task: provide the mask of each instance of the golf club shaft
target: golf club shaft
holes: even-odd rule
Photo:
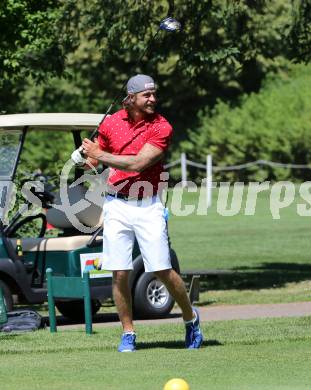
[[[90,137],[92,141],[96,136],[100,127],[106,118],[109,114],[114,105],[118,102],[123,95],[124,94],[124,90],[126,86],[127,82],[127,79],[123,84],[120,91],[113,101],[109,106],[104,115],[101,121],[97,127],[92,133]],[[153,41],[154,41],[160,30],[160,27],[156,32],[150,40],[142,53],[138,59],[135,64],[135,68],[136,67],[148,51]]]
[[[156,32],[149,41],[144,50],[136,62],[135,66],[142,60],[143,56],[145,56],[151,45],[151,44],[155,39],[160,30],[171,31],[177,31],[181,29],[181,24],[175,19],[171,17],[167,17],[161,21],[159,27]],[[108,108],[101,121],[94,131],[93,131],[89,139],[93,140],[96,137],[100,127],[110,112],[112,108],[116,103],[122,96],[124,92],[123,91],[128,81],[125,81],[121,88],[120,92],[115,98]],[[85,165],[85,161],[83,157],[83,147],[81,146],[71,154],[71,158],[75,164],[80,165]]]

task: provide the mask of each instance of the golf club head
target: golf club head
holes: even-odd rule
[[[173,31],[179,31],[181,28],[181,24],[175,19],[171,17],[167,17],[161,21],[159,29],[172,32]]]

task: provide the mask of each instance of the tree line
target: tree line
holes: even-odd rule
[[[0,95],[1,111],[9,113],[26,112],[104,112],[126,79],[138,72],[152,75],[159,86],[159,109],[172,123],[175,129],[172,150],[173,154],[186,147],[190,154],[197,158],[207,151],[213,151],[215,160],[220,163],[230,161],[236,163],[260,156],[261,144],[258,144],[258,154],[246,147],[238,153],[232,153],[233,147],[227,148],[232,138],[223,136],[223,127],[229,132],[229,127],[220,124],[221,113],[225,112],[224,123],[232,116],[237,117],[240,108],[255,94],[261,93],[271,79],[280,83],[288,77],[298,77],[296,63],[309,63],[311,53],[311,34],[310,30],[311,0],[191,0],[162,0],[157,2],[136,0],[74,0],[47,0],[43,3],[32,0],[3,0],[0,6],[1,33],[0,52]],[[159,21],[168,15],[172,15],[181,22],[183,29],[178,33],[161,33],[139,64],[135,62],[158,27]],[[242,131],[243,125],[239,130],[239,135],[250,143],[250,133]],[[281,156],[283,160],[293,160],[296,155],[290,152]],[[55,161],[60,157],[51,151],[48,157]],[[206,123],[213,123],[214,131]],[[311,80],[305,75],[306,82]],[[307,160],[307,156],[299,159]]]

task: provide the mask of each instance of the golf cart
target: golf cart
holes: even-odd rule
[[[112,297],[112,274],[95,268],[97,259],[102,251],[102,231],[103,227],[102,214],[102,175],[87,173],[80,168],[73,165],[69,160],[65,165],[68,174],[65,181],[61,179],[58,191],[52,190],[45,176],[40,173],[33,180],[23,183],[23,193],[28,195],[24,208],[30,210],[30,205],[42,208],[35,213],[25,214],[21,208],[12,216],[8,217],[9,210],[12,206],[17,168],[21,158],[23,146],[27,143],[27,132],[39,131],[54,140],[55,145],[51,142],[51,148],[57,146],[57,131],[72,133],[73,139],[72,150],[81,146],[81,132],[94,130],[103,117],[98,114],[18,114],[14,115],[0,115],[0,286],[3,291],[7,310],[12,310],[14,304],[39,304],[47,301],[46,268],[52,268],[54,275],[71,276],[81,276],[84,267],[90,267],[92,308],[93,315],[99,310],[102,302]],[[151,273],[145,273],[141,255],[136,243],[133,252],[133,263],[134,269],[131,273],[130,282],[133,300],[134,316],[141,318],[157,318],[166,316],[172,309],[174,302],[165,286]],[[83,300],[56,300],[57,309],[65,316],[72,319],[82,319],[84,315]],[[21,237],[21,249],[17,239],[28,224],[35,223],[40,223],[40,230],[35,237]],[[179,265],[175,252],[171,250],[173,267],[179,272]],[[52,225],[57,233],[55,237],[48,237],[47,224]],[[85,177],[92,182],[91,184],[85,182]],[[75,212],[67,212],[73,208]],[[97,185],[92,185],[97,181]]]

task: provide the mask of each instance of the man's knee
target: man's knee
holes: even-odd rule
[[[176,270],[175,272],[171,267],[171,269],[167,269],[154,272],[155,275],[161,280],[167,280],[171,278],[172,276],[176,274]]]
[[[113,282],[114,284],[121,285],[125,283],[128,283],[129,275],[129,271],[119,270],[117,271],[113,271]]]

